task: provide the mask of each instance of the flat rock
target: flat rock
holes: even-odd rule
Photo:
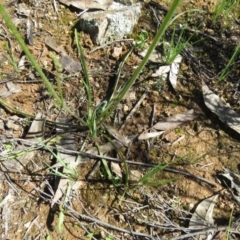
[[[141,9],[142,5],[140,3],[134,4],[130,6],[125,6],[119,3],[114,2],[106,11],[88,12],[84,14],[81,18],[79,22],[79,29],[89,34],[92,40],[96,44],[101,45],[116,40],[122,39],[126,35],[131,33],[135,24],[136,24],[139,18],[141,13]]]

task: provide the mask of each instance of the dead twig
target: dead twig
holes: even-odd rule
[[[137,109],[143,101],[147,94],[147,92],[144,92],[143,94],[137,103],[134,107],[130,112],[126,118],[125,121],[121,126],[119,130],[121,130],[125,125],[125,124],[131,116],[135,113]]]
[[[108,223],[93,217],[90,217],[86,215],[78,213],[75,212],[77,211],[72,210],[77,214],[77,218],[75,215],[76,214],[72,214],[70,215],[78,221],[80,220],[78,218],[83,219],[81,220],[93,222],[96,224],[98,224],[107,228],[128,234],[140,237],[145,237],[149,239],[154,239],[153,237],[147,234],[142,233],[138,232],[132,231],[125,229],[114,226]]]
[[[206,183],[213,187],[216,187],[216,185],[210,181],[206,179],[195,175],[185,171],[179,170],[171,167],[167,167],[162,170],[165,171],[182,175],[187,177],[194,178],[198,180]],[[111,161],[115,162],[122,163],[122,160],[120,159],[104,156],[91,154],[83,152],[74,151],[63,149],[58,149],[59,151],[63,151],[69,153],[75,154],[79,154],[84,157],[91,158],[100,159],[105,158],[103,159]],[[126,160],[126,163],[134,165],[142,166],[147,167],[154,167],[158,165],[158,164],[147,163],[131,161],[132,160]]]
[[[112,42],[105,44],[95,48],[88,53],[90,54],[96,51],[111,45],[117,42],[129,41],[133,41],[135,40],[131,38],[129,39],[122,39],[116,40]]]
[[[172,240],[177,240],[186,239],[190,237],[192,237],[203,234],[206,234],[206,232],[214,232],[216,233],[222,231],[226,231],[228,230],[228,226],[225,226],[221,227],[215,227],[217,228],[211,227],[201,229],[198,231],[191,233],[184,234],[178,237],[172,238]],[[236,229],[240,226],[231,226],[231,233],[233,233],[239,235],[240,235],[239,231]]]

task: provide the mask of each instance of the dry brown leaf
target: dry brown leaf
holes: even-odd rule
[[[157,137],[163,134],[165,132],[163,131],[159,132],[151,132],[147,133],[149,132],[144,132],[139,135],[138,139],[141,140],[145,140],[151,138]]]
[[[118,177],[122,178],[122,171],[119,163],[111,162],[111,166],[110,164],[112,172],[116,174]]]
[[[208,87],[205,83],[206,82],[202,81],[202,88],[203,96],[205,104],[209,109],[211,111],[218,116],[218,117],[222,122],[226,124],[231,128],[237,132],[240,133],[240,115],[238,114],[230,107],[223,101],[219,98],[219,96],[213,93]]]
[[[194,229],[202,229],[210,226],[214,226],[213,214],[213,210],[217,199],[218,198],[218,194],[204,200],[199,204],[198,205],[190,220],[189,227],[189,228]],[[209,239],[210,238],[206,238],[214,235],[214,231],[207,231],[207,229],[205,234],[198,235],[198,237],[196,237],[196,239],[201,240],[205,239]]]
[[[169,80],[171,84],[174,89],[175,91],[177,87],[177,77],[179,70],[179,66],[182,60],[182,56],[181,55],[177,55],[172,64],[171,65],[170,71],[169,74]]]
[[[128,147],[129,143],[133,140],[128,139],[117,131],[117,130],[112,127],[108,126],[105,126],[105,127],[109,133],[111,135],[125,146]]]
[[[107,143],[103,145],[99,146],[99,150],[97,147],[93,147],[90,149],[86,151],[86,153],[94,155],[98,155],[100,150],[103,155],[117,148],[123,147],[124,145],[120,142],[116,140],[114,140],[112,141]],[[83,157],[83,160],[86,161],[90,158],[88,157]]]
[[[81,65],[79,61],[76,61],[69,57],[68,55],[64,54],[60,54],[60,58],[59,61],[61,64],[63,69],[68,72],[68,73],[73,74],[81,70],[82,69]]]
[[[157,130],[161,130],[165,131],[168,130],[173,129],[187,123],[188,122],[194,120],[198,115],[193,111],[195,110],[190,110],[183,113],[175,115],[171,117],[169,117],[162,121],[157,123],[152,127]]]
[[[64,4],[68,6],[70,6],[70,5],[82,10],[89,9],[101,9],[105,10],[112,4],[113,0],[59,0],[59,2]]]
[[[240,175],[236,174],[237,173],[232,172],[228,169],[225,168],[223,172],[217,174],[218,179],[220,180],[222,185],[230,191],[231,191],[233,197],[236,202],[240,205]]]
[[[153,72],[152,77],[162,77],[167,78],[167,76],[170,70],[170,66],[168,65],[163,65],[165,66],[160,66],[158,70],[154,73]]]

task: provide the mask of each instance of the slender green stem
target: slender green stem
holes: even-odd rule
[[[26,45],[24,41],[16,28],[8,14],[6,12],[2,4],[0,2],[0,13],[5,21],[7,25],[18,42],[20,46],[26,55],[33,66],[39,74],[42,79],[47,87],[49,91],[56,100],[60,103],[62,103],[61,99],[60,99],[45,75],[37,62],[34,57],[29,50]]]
[[[89,77],[86,63],[83,50],[80,44],[77,31],[75,28],[74,31],[75,39],[78,51],[78,52],[80,56],[81,61],[84,74],[85,79],[84,81],[87,94],[88,101],[88,105],[92,103],[92,97],[90,85]],[[87,106],[91,109],[92,106]]]
[[[229,75],[230,71],[229,69],[232,64],[236,58],[236,57],[240,52],[240,43],[236,48],[233,54],[225,67],[222,72],[217,82],[218,83],[220,83],[223,79]]]
[[[126,61],[132,52],[133,52],[134,48],[133,46],[126,55],[123,60],[120,64],[118,70],[115,83],[113,89],[111,96],[109,99],[111,101],[116,94],[116,92],[119,80],[121,75],[122,69]]]
[[[113,181],[113,176],[110,169],[109,168],[109,167],[106,160],[105,161],[104,157],[101,159],[106,172],[109,180],[112,181]],[[99,145],[96,143],[96,146],[99,152],[99,155],[102,155]]]
[[[0,99],[0,104],[10,111],[11,112],[15,112],[13,113],[18,114],[25,117],[34,118],[34,115],[31,115],[23,112],[13,107],[7,103],[1,98]]]
[[[79,40],[77,31],[75,28],[74,32],[75,40],[80,58],[83,70],[84,76],[83,84],[84,84],[86,92],[87,98],[87,120],[86,122],[91,134],[91,136],[95,137],[97,135],[96,118],[96,112],[93,108],[93,96],[91,91],[91,87],[90,83],[89,78],[86,61],[85,60],[84,53]]]
[[[74,116],[79,119],[66,105],[65,102],[63,102],[54,89],[52,85],[47,78],[43,72],[41,68],[37,62],[34,57],[29,50],[27,46],[19,33],[12,21],[10,17],[5,10],[4,6],[0,3],[0,13],[5,21],[8,27],[11,31],[14,37],[15,37],[19,44],[22,49],[28,58],[32,65],[36,70],[43,81],[45,85],[50,93],[62,107],[68,112]]]
[[[130,79],[124,86],[120,91],[117,97],[111,101],[103,112],[98,120],[99,123],[102,123],[111,113],[119,103],[127,92],[135,82],[138,77],[148,61],[150,57],[150,56],[162,37],[172,19],[177,8],[181,1],[182,0],[174,0],[174,1],[162,24],[157,33],[145,56],[136,70]]]

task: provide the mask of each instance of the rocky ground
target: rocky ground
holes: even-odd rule
[[[216,176],[226,168],[235,174],[239,174],[239,133],[206,106],[202,89],[203,80],[211,90],[227,103],[229,107],[239,115],[239,53],[234,59],[222,81],[219,81],[220,75],[240,41],[240,16],[233,12],[226,17],[213,21],[213,12],[217,1],[184,1],[178,10],[178,14],[194,8],[205,12],[189,11],[178,18],[166,32],[164,42],[177,42],[181,35],[180,24],[185,27],[182,39],[190,39],[188,44],[182,49],[176,86],[156,72],[163,63],[150,61],[122,102],[111,117],[105,121],[105,126],[111,126],[115,131],[108,134],[103,125],[98,126],[98,138],[91,138],[79,119],[85,119],[87,112],[87,101],[83,81],[84,76],[78,54],[73,32],[74,27],[81,33],[81,44],[84,50],[92,90],[94,94],[94,104],[98,104],[109,95],[116,79],[118,69],[126,54],[145,30],[148,38],[141,48],[136,48],[127,59],[122,69],[119,81],[120,87],[130,78],[142,59],[141,52],[149,46],[170,6],[171,1],[141,2],[141,13],[138,20],[134,17],[132,21],[137,21],[131,33],[115,38],[111,32],[103,37],[81,31],[84,14],[77,16],[81,11],[75,7],[63,5],[56,1],[39,1],[6,1],[2,2],[17,28],[28,44],[29,49],[38,61],[57,93],[62,91],[64,100],[77,118],[66,113],[57,106],[56,102],[50,95],[39,76],[24,55],[2,18],[0,32],[0,152],[1,166],[0,178],[1,239],[156,239],[201,239],[198,233],[194,238],[190,220],[200,202],[218,193],[218,198],[215,204],[204,208],[206,218],[194,224],[206,235],[207,226],[214,232],[212,239],[228,239],[230,233],[232,239],[239,239],[239,227],[238,180],[228,189],[219,183]],[[53,171],[49,166],[55,164],[54,155],[49,144],[36,150],[26,153],[27,148],[58,135],[55,122],[59,122],[59,116],[63,116],[67,126],[65,132],[74,132],[69,136],[71,146],[65,148],[83,152],[100,153],[92,150],[94,146],[107,144],[117,138],[115,143],[119,144],[118,134],[125,137],[139,135],[160,121],[187,111],[193,109],[196,117],[182,125],[169,128],[160,136],[148,139],[134,138],[128,146],[121,142],[117,152],[114,147],[106,152],[106,157],[115,157],[124,160],[131,160],[135,164],[128,164],[130,180],[126,185],[126,168],[123,163],[114,165],[109,164],[118,181],[115,185],[109,180],[103,167],[94,173],[92,178],[86,178],[97,160],[93,157],[82,156],[77,167],[77,184],[67,200],[67,194],[57,187]],[[157,164],[169,164],[169,168],[177,169],[176,173],[160,170],[145,183],[137,186],[136,182]],[[126,118],[142,96],[143,100],[131,117]],[[30,128],[35,116],[40,116],[37,124],[38,130]],[[60,211],[65,214],[61,232],[59,228]],[[26,35],[26,27],[29,22],[33,24],[32,33]],[[58,191],[62,197],[53,202],[52,195]],[[54,58],[59,59],[63,69],[59,70]],[[31,146],[22,144],[31,139]],[[165,181],[169,182],[165,185],[154,184]],[[192,174],[187,176],[179,171]],[[159,55],[163,49],[159,45]],[[19,152],[25,152],[24,156],[20,156]]]

